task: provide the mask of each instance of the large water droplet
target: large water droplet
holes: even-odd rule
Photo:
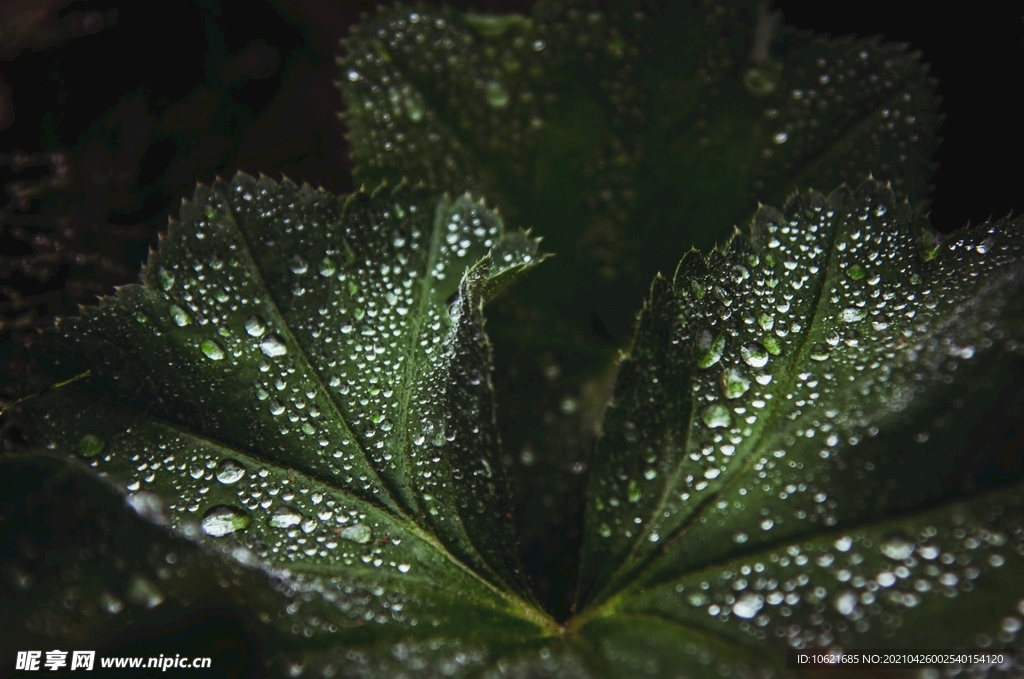
[[[219,463],[216,473],[216,477],[219,482],[226,485],[230,485],[236,483],[244,477],[246,472],[245,467],[235,460],[231,459],[224,459]]]
[[[212,537],[221,537],[246,528],[251,522],[251,517],[245,512],[236,508],[222,505],[214,507],[205,514],[201,522],[201,527],[204,533]]]
[[[170,314],[175,324],[179,327],[187,326],[192,320],[186,311],[180,307],[172,304],[169,308]]]
[[[329,257],[324,257],[319,266],[319,272],[321,276],[328,277],[332,276],[336,272],[337,266],[335,262]]]
[[[858,599],[856,592],[850,591],[844,591],[835,598],[834,605],[837,611],[844,616],[849,616],[854,613]]]
[[[705,334],[705,340],[701,344],[707,342],[704,352],[697,357],[697,365],[699,368],[706,369],[719,362],[723,355],[726,344],[726,340],[724,335],[720,335],[710,342],[706,341],[710,338],[710,334]]]
[[[98,454],[103,450],[105,443],[103,439],[91,434],[87,434],[82,436],[77,445],[77,452],[84,457],[92,457]]]
[[[721,404],[717,404],[708,405],[703,411],[701,417],[706,426],[710,428],[716,428],[727,427],[731,425],[731,415],[728,408]]]
[[[266,331],[266,325],[264,320],[258,315],[252,315],[246,319],[244,326],[247,333],[248,334],[253,337],[261,337]]]
[[[225,353],[218,343],[213,340],[205,339],[200,344],[200,348],[203,354],[207,356],[209,359],[217,361],[225,359]]]
[[[760,611],[764,604],[764,598],[762,595],[749,592],[739,597],[732,607],[733,613],[741,618],[748,619],[752,618]]]
[[[269,520],[269,526],[276,528],[288,528],[299,525],[303,519],[302,515],[295,510],[286,506],[282,506],[275,510]]]
[[[366,544],[371,540],[372,532],[369,527],[360,523],[341,529],[340,536],[344,539],[361,544]]]
[[[914,543],[908,540],[904,535],[894,534],[887,537],[882,543],[880,547],[883,554],[889,558],[895,560],[903,560],[911,556],[914,550]]]
[[[763,367],[768,363],[769,357],[769,353],[763,344],[755,342],[746,345],[741,348],[741,355],[745,363],[752,367],[759,368]]]
[[[721,385],[722,383],[723,395],[728,399],[734,399],[742,396],[750,389],[750,381],[745,377],[741,371],[735,368],[729,368],[723,372]]]
[[[175,280],[174,274],[170,272],[163,267],[158,267],[157,272],[157,278],[161,288],[165,291],[169,291],[173,285]]]
[[[270,334],[263,337],[260,342],[260,349],[267,357],[277,357],[287,354],[287,347],[283,340],[276,334]]]
[[[865,276],[865,270],[860,264],[854,264],[846,268],[845,272],[848,277],[854,280],[862,280]]]
[[[865,309],[861,308],[850,307],[842,310],[840,314],[840,320],[845,323],[851,323],[861,321],[866,317],[867,313]]]
[[[816,343],[811,346],[809,353],[811,360],[822,362],[828,360],[830,357],[830,353],[827,346],[823,343]]]
[[[308,269],[308,264],[306,260],[299,255],[294,255],[290,262],[290,268],[293,273],[298,274],[304,274]]]

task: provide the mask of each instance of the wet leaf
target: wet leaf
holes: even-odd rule
[[[520,233],[505,233],[497,216],[469,198],[439,200],[402,186],[340,200],[321,191],[239,175],[233,182],[199,188],[148,263],[140,285],[129,286],[74,318],[64,319],[40,349],[55,377],[90,369],[92,375],[30,401],[37,441],[55,453],[71,455],[120,488],[134,512],[179,537],[203,544],[248,571],[263,571],[263,589],[283,591],[295,601],[263,615],[288,620],[294,632],[335,643],[402,638],[456,628],[501,630],[513,639],[540,635],[553,623],[532,604],[516,565],[490,387],[490,349],[483,327],[482,304],[512,278],[540,261],[535,241]]]
[[[814,646],[933,648],[1007,647],[1015,638],[1024,559],[1020,486],[1020,446],[1011,433],[1019,416],[1024,330],[1021,285],[1024,280],[1023,219],[1006,219],[950,234],[929,251],[920,247],[923,226],[887,186],[868,180],[855,191],[842,187],[827,197],[813,191],[793,195],[782,211],[762,206],[746,230],[709,255],[687,254],[671,280],[657,278],[639,321],[635,346],[622,364],[596,458],[590,494],[581,587],[582,633],[605,636],[635,620],[654,629],[645,639],[652,661],[668,668],[691,633],[750,646],[766,659],[782,657],[780,648]]]
[[[539,270],[493,312],[490,326],[501,365],[497,383],[503,437],[516,464],[523,505],[538,497],[570,497],[583,486],[574,470],[585,468],[590,456],[616,350],[628,345],[638,305],[655,273],[669,273],[689,246],[707,249],[750,215],[760,201],[779,206],[796,186],[858,183],[871,172],[915,203],[926,199],[939,120],[934,85],[914,52],[873,40],[836,40],[793,30],[758,2],[591,2],[587,0],[539,1],[529,16],[492,17],[422,6],[389,8],[363,22],[346,41],[339,74],[356,177],[370,185],[407,176],[441,191],[479,191],[494,199],[510,222],[535,229],[559,263]],[[527,545],[557,530],[571,541],[576,509],[539,504],[519,510]],[[559,568],[571,572],[577,565],[571,557]]]
[[[875,41],[836,41],[787,29],[757,4],[617,3],[602,11],[587,2],[555,0],[537,4],[529,18],[464,15],[449,9],[395,7],[365,21],[346,42],[340,77],[357,176],[370,183],[413,176],[440,190],[487,190],[509,219],[534,227],[564,262],[527,280],[529,305],[549,305],[558,320],[594,343],[590,314],[595,312],[616,344],[629,340],[636,304],[656,271],[669,271],[690,244],[707,248],[763,201],[779,205],[793,187],[813,181],[831,185],[861,179],[871,172],[894,183],[898,196],[920,201],[926,194],[938,120],[933,85],[915,54]]]

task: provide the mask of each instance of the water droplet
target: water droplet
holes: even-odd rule
[[[882,553],[889,558],[895,560],[903,560],[911,556],[914,550],[914,543],[908,540],[904,535],[894,534],[887,537],[880,546]]]
[[[105,443],[103,439],[91,434],[87,434],[82,436],[77,445],[78,454],[84,457],[92,457],[97,455],[103,450]]]
[[[308,264],[305,259],[298,255],[294,255],[290,262],[290,268],[293,273],[298,274],[304,274],[308,269]]]
[[[781,355],[782,350],[781,342],[777,337],[771,336],[766,336],[763,341],[763,345],[770,355],[775,356]]]
[[[218,343],[213,340],[205,339],[200,344],[200,349],[209,359],[217,361],[225,359],[225,353]]]
[[[769,362],[769,353],[763,344],[754,342],[741,347],[741,356],[745,363],[752,367],[759,368],[763,367]]]
[[[165,291],[169,291],[173,285],[175,280],[175,275],[162,267],[158,267],[157,272],[157,278],[161,288]]]
[[[702,340],[698,346],[705,343],[705,352],[697,358],[697,364],[699,368],[706,369],[719,362],[723,355],[726,344],[726,340],[724,335],[720,335],[712,341],[710,339],[710,333],[704,333]]]
[[[789,138],[788,133],[784,131],[780,131],[773,136],[773,142],[780,145],[786,142]]]
[[[169,308],[170,314],[175,324],[179,327],[184,327],[191,323],[191,318],[185,310],[178,306],[172,304]]]
[[[340,533],[340,537],[353,542],[361,544],[365,544],[369,542],[372,536],[372,532],[369,527],[360,523],[344,528]]]
[[[277,357],[287,354],[287,347],[283,340],[276,334],[270,334],[263,337],[260,342],[260,349],[267,357]]]
[[[854,613],[858,599],[856,592],[850,591],[844,591],[835,598],[834,605],[837,611],[844,616],[849,616]]]
[[[269,519],[269,526],[276,528],[290,528],[299,525],[303,519],[302,515],[295,510],[287,506],[283,506],[276,509]]]
[[[752,618],[760,611],[764,604],[764,597],[759,594],[748,592],[740,596],[737,601],[733,604],[732,609],[734,614],[741,618],[748,619]]]
[[[257,315],[252,315],[246,319],[244,326],[247,333],[248,334],[253,337],[261,337],[266,331],[266,325],[263,319]]]
[[[598,532],[600,536],[605,538],[610,537],[612,532],[610,527],[606,523],[602,523],[598,528]]]
[[[745,377],[741,371],[736,368],[729,368],[723,372],[721,382],[723,390],[723,395],[728,399],[734,399],[742,396],[750,389],[750,381]]]
[[[236,483],[244,477],[246,472],[245,467],[235,460],[231,459],[224,459],[219,463],[216,473],[216,477],[219,482],[226,485],[230,485]]]
[[[627,486],[627,498],[630,503],[636,503],[642,498],[642,492],[640,486],[635,479],[631,479]]]
[[[702,412],[702,419],[706,426],[710,428],[716,428],[727,427],[731,425],[731,415],[728,408],[721,404],[717,404],[708,405]]]
[[[827,346],[823,343],[816,343],[811,346],[809,353],[809,356],[812,360],[821,362],[830,359],[830,353]]]
[[[201,522],[201,527],[204,533],[212,537],[221,537],[246,528],[251,522],[251,517],[245,512],[236,508],[222,505],[211,508],[204,516]]]
[[[510,95],[500,82],[494,81],[488,81],[485,86],[485,98],[488,104],[495,108],[505,108],[508,104],[510,100]]]
[[[853,264],[846,269],[846,275],[850,278],[854,280],[860,280],[864,278],[866,273],[864,268],[858,264]]]
[[[320,275],[324,277],[330,277],[337,271],[337,264],[329,257],[325,256],[321,262],[319,268]]]
[[[866,309],[851,307],[842,310],[840,314],[840,320],[845,323],[851,323],[863,320],[867,315]]]

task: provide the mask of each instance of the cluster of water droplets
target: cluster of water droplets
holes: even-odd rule
[[[634,360],[643,374],[631,380],[631,391],[616,394],[615,438],[605,441],[618,464],[596,478],[592,503],[599,542],[606,539],[614,552],[640,542],[633,550],[645,554],[686,526],[687,539],[674,544],[664,567],[675,572],[746,543],[769,543],[810,523],[830,526],[857,514],[881,484],[864,484],[861,500],[837,503],[837,491],[847,498],[846,473],[869,478],[877,464],[848,453],[927,396],[929,389],[953,382],[980,350],[1020,351],[1020,328],[1000,314],[1011,291],[991,286],[1011,281],[1022,256],[1013,225],[988,225],[951,237],[940,253],[922,253],[909,222],[909,208],[896,202],[890,190],[868,181],[855,194],[843,188],[828,198],[812,193],[793,200],[783,213],[764,207],[755,218],[751,236],[737,236],[726,251],[705,261],[691,256],[682,263],[674,285],[679,307],[657,298],[649,315],[672,325],[671,334],[653,333],[644,345],[644,321]],[[688,390],[687,404],[670,395]],[[923,431],[914,440],[925,445],[930,437]],[[672,367],[682,360],[690,364],[685,372]]]
[[[497,489],[497,435],[483,436],[481,426],[492,426],[488,350],[479,315],[482,298],[514,272],[535,262],[536,243],[522,234],[503,235],[499,219],[470,198],[439,202],[407,190],[379,195],[359,194],[344,204],[324,192],[240,176],[231,184],[199,189],[142,277],[148,286],[128,288],[91,315],[63,323],[66,357],[100,357],[93,371],[111,395],[104,401],[71,389],[57,394],[59,404],[40,414],[48,447],[69,450],[126,489],[128,506],[147,520],[207,545],[241,567],[264,569],[295,610],[273,613],[298,634],[315,634],[352,623],[436,624],[450,604],[408,603],[408,590],[452,579],[450,560],[415,523],[421,509],[452,525],[451,534],[435,531],[442,542],[467,540],[457,513],[493,497],[460,498],[460,480],[480,476],[491,490]],[[495,594],[460,570],[453,586],[489,601]],[[451,393],[456,387],[475,394],[476,406],[454,409]],[[491,523],[468,539],[487,540],[482,531],[498,536]],[[473,546],[459,545],[456,554],[473,553]]]
[[[836,130],[855,128],[857,154],[846,153],[822,164],[814,180],[822,185],[835,185],[844,181],[859,181],[866,169],[892,177],[898,198],[925,187],[916,166],[931,156],[935,146],[934,131],[938,123],[934,82],[925,76],[926,70],[917,57],[898,45],[883,45],[874,40],[835,43],[819,39],[800,49],[788,59],[785,74],[780,73],[774,88],[764,96],[762,118],[766,130],[759,156],[765,175],[780,171],[782,176],[791,176],[808,157],[819,154],[831,144]],[[762,178],[754,184],[751,198],[766,186]]]
[[[987,611],[973,623],[963,638],[944,638],[948,647],[998,650],[1014,646],[1024,619],[1024,600],[1009,600],[998,593],[1009,587],[1024,556],[1024,530],[1021,523],[1021,498],[1006,493],[975,508],[958,507],[911,519],[898,528],[870,528],[789,545],[728,563],[714,570],[683,577],[649,590],[628,604],[626,609],[653,612],[685,624],[698,624],[740,641],[797,648],[881,648],[899,638],[901,648],[933,645],[924,631],[934,624],[934,611],[947,608],[947,600],[966,597],[975,601],[976,610]],[[985,676],[990,667],[977,668],[971,676]],[[928,671],[920,676],[938,677]]]

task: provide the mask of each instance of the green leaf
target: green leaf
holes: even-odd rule
[[[475,191],[494,200],[508,220],[534,229],[558,258],[556,265],[541,268],[493,310],[489,326],[500,365],[496,382],[502,437],[515,464],[521,532],[532,563],[540,557],[555,570],[574,572],[577,567],[573,543],[558,554],[538,555],[533,547],[555,533],[575,544],[573,522],[581,513],[568,500],[585,487],[579,472],[587,466],[609,386],[616,352],[629,344],[638,305],[655,273],[670,273],[688,247],[708,248],[753,212],[759,201],[779,205],[797,185],[858,183],[872,171],[914,202],[927,197],[939,118],[935,85],[916,55],[903,46],[811,35],[782,25],[760,2],[592,2],[585,0],[549,0],[536,3],[529,17],[465,14],[446,8],[395,6],[365,20],[346,41],[340,80],[356,178],[371,185],[408,176],[440,191]],[[572,588],[569,580],[552,582],[554,590]]]
[[[707,248],[753,210],[759,200],[779,204],[796,185],[861,180],[871,171],[893,182],[899,197],[923,198],[927,190],[938,119],[933,84],[914,53],[872,40],[832,40],[782,27],[757,1],[726,4],[616,2],[602,11],[583,1],[555,0],[537,3],[530,17],[465,15],[450,9],[393,7],[363,22],[346,41],[340,82],[357,177],[369,183],[415,176],[437,190],[483,190],[515,222],[534,226],[564,262],[527,280],[526,304],[549,311],[531,332],[562,347],[574,347],[572,333],[601,344],[589,328],[594,311],[616,344],[629,340],[636,303],[657,271],[669,271],[691,244]],[[559,342],[543,324],[561,322],[572,332]]]
[[[674,645],[699,642],[699,635],[758,647],[816,645],[935,647],[973,646],[975,632],[998,640],[1000,619],[1014,614],[1024,570],[1019,442],[990,436],[1019,419],[1021,378],[1024,373],[1023,219],[1004,220],[951,234],[932,251],[921,251],[921,224],[889,188],[873,180],[852,191],[843,186],[827,197],[812,191],[793,195],[782,211],[762,206],[745,234],[737,233],[721,251],[684,257],[672,281],[658,278],[641,315],[632,354],[622,362],[591,479],[577,629],[604,637],[634,618],[659,630],[649,634],[650,657],[673,663]],[[1014,481],[1009,489],[971,499],[979,486],[996,487]],[[939,629],[928,621],[955,618],[958,624]]]
[[[517,274],[538,264],[537,242],[520,233],[505,234],[498,216],[468,198],[437,200],[404,186],[355,195],[343,201],[318,190],[239,175],[233,182],[199,188],[144,269],[141,285],[129,286],[75,318],[63,319],[41,349],[55,378],[91,370],[90,376],[29,401],[38,441],[57,454],[72,454],[127,493],[127,503],[145,518],[250,570],[263,571],[300,604],[287,627],[350,644],[435,634],[475,636],[488,629],[518,640],[549,633],[555,624],[534,606],[517,568],[492,404],[490,347],[483,329],[483,303]],[[287,617],[284,604],[272,616]]]

